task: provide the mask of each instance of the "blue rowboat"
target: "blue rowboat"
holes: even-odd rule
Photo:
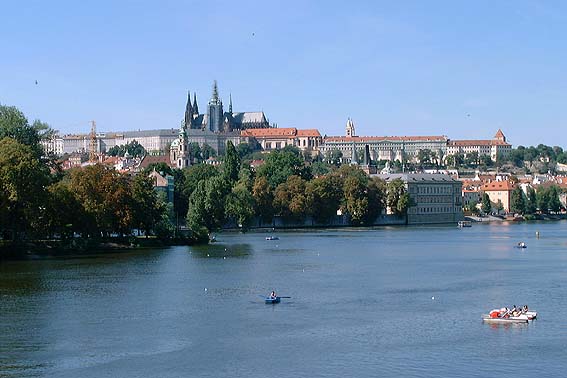
[[[265,303],[268,304],[273,304],[280,303],[281,299],[279,296],[274,298],[270,297],[266,297],[265,299]]]

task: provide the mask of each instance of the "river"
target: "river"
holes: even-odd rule
[[[200,247],[177,247],[76,258],[58,258],[0,263],[0,377],[424,377],[430,377],[563,376],[567,368],[567,323],[562,315],[567,313],[567,222],[477,224],[465,229],[438,226],[274,232],[280,240],[266,241],[267,233],[219,233],[217,244]],[[539,319],[527,324],[508,326],[483,324],[480,315],[495,307],[526,304],[538,311]],[[261,297],[274,289],[282,296],[291,296],[276,305],[265,305]],[[527,243],[527,249],[514,248],[520,240]]]

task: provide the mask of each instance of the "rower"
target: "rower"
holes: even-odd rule
[[[277,297],[276,292],[274,291],[272,291],[270,295],[270,299],[276,299]]]

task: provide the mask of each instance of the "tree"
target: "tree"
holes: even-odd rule
[[[234,218],[242,231],[248,230],[254,215],[254,199],[252,195],[243,183],[238,183],[227,196],[225,206],[225,215],[227,219]]]
[[[407,210],[412,204],[411,199],[403,181],[399,178],[391,181],[387,184],[387,198],[386,203],[392,213],[399,215],[406,214]]]
[[[299,154],[286,146],[285,149],[272,151],[268,156],[264,164],[259,167],[257,172],[258,176],[262,176],[266,177],[271,187],[275,188],[286,181],[288,177],[295,175],[307,180],[311,179],[311,172],[309,168],[305,166]]]
[[[228,181],[233,182],[237,181],[240,168],[240,158],[232,142],[228,140],[227,144],[226,155],[225,153],[222,169],[223,167],[223,172],[224,176]]]
[[[280,215],[286,217],[298,219],[305,216],[308,208],[306,193],[305,189],[306,187],[306,182],[301,177],[293,175],[288,178],[285,183],[280,184],[275,191],[273,204],[276,212]]]
[[[203,227],[208,232],[215,230],[220,229],[226,220],[226,215],[224,210],[225,202],[227,194],[231,191],[230,184],[224,177],[218,176],[199,181],[196,188],[189,198],[189,208],[187,216],[187,222],[192,231],[202,237]]]
[[[260,176],[255,179],[252,191],[253,196],[255,205],[255,213],[261,217],[265,221],[270,221],[273,216],[274,212],[273,207],[273,195],[267,178],[263,176]]]
[[[31,146],[25,145],[10,137],[4,137],[0,142],[0,230],[4,233],[4,237],[11,237],[14,241],[20,233],[24,234],[34,224],[40,209],[45,204],[46,198],[45,188],[48,182],[48,173],[45,165],[43,165],[37,156],[37,151]]]
[[[182,190],[188,199],[196,188],[199,182],[219,175],[220,173],[218,169],[214,166],[202,163],[195,165],[191,166],[183,170],[185,176],[183,189]]]
[[[44,150],[41,141],[49,139],[53,136],[54,132],[48,125],[36,119],[31,126],[24,114],[15,107],[12,107],[0,105],[0,140],[6,137],[9,137],[22,144],[30,147],[35,158],[40,159],[44,154]]]
[[[538,189],[537,194],[537,201],[538,207],[542,213],[547,214],[549,209],[550,199],[550,194],[548,189],[544,187],[540,186]]]
[[[335,148],[326,153],[325,158],[326,162],[337,167],[341,165],[343,155],[341,151]]]
[[[356,176],[349,176],[344,180],[343,191],[344,199],[343,210],[350,215],[351,221],[354,225],[362,224],[367,217],[369,207],[369,203],[367,193],[367,181]]]
[[[524,214],[526,210],[526,203],[524,194],[521,188],[517,187],[512,191],[511,196],[511,201],[510,208],[511,212],[520,214]]]
[[[147,237],[155,228],[162,218],[165,211],[165,205],[164,201],[160,201],[153,187],[153,183],[151,178],[145,174],[141,173],[134,177],[131,184],[131,189],[133,205],[133,209],[132,220],[133,226],[144,232]]]
[[[47,188],[49,195],[45,205],[45,210],[46,216],[45,221],[46,233],[49,238],[53,238],[55,234],[59,235],[63,240],[72,237],[75,232],[81,232],[83,228],[82,223],[85,215],[83,206],[77,199],[68,182],[66,181],[60,181],[51,185]]]
[[[337,211],[340,207],[343,196],[342,183],[341,179],[336,175],[329,175],[316,178],[309,182],[306,187],[306,193],[310,206],[307,212],[318,222],[327,222],[332,216],[336,215]]]
[[[537,196],[535,191],[533,187],[529,186],[527,190],[526,212],[526,213],[531,214],[535,214],[537,210]]]
[[[242,160],[245,156],[247,156],[253,153],[254,152],[254,148],[248,143],[240,143],[236,148],[239,156]]]
[[[492,204],[489,197],[487,193],[483,193],[482,198],[482,202],[481,209],[484,214],[488,214],[491,212],[492,208]]]
[[[497,211],[499,215],[500,213],[500,212],[504,210],[504,207],[501,200],[499,198],[496,204],[495,208]]]
[[[548,205],[550,210],[556,213],[560,211],[561,207],[561,203],[559,197],[559,188],[555,185],[551,185],[548,190],[549,194],[549,201]]]
[[[201,151],[202,159],[205,160],[209,159],[211,157],[215,157],[218,155],[217,154],[216,150],[208,144],[204,143],[201,148]]]

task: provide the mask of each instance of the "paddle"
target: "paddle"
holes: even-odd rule
[[[292,298],[289,296],[278,296],[278,298]]]

